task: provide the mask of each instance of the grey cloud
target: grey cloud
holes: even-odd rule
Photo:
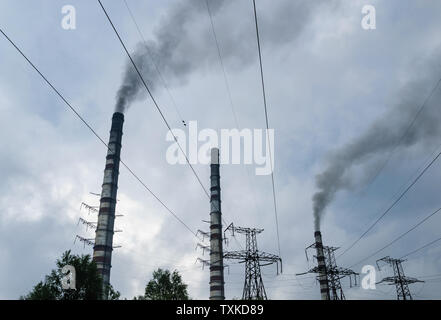
[[[304,248],[312,243],[311,195],[315,192],[313,174],[325,150],[336,147],[335,141],[357,137],[363,132],[356,128],[362,113],[368,123],[395,103],[369,105],[389,96],[407,100],[404,89],[399,96],[394,93],[400,80],[416,73],[404,62],[415,57],[420,58],[433,49],[439,38],[440,21],[436,15],[440,7],[439,1],[429,1],[424,7],[411,3],[403,7],[400,1],[377,1],[379,30],[370,33],[360,30],[358,6],[364,1],[341,2],[342,10],[332,12],[328,1],[323,1],[257,0],[271,123],[276,129],[276,183],[284,274],[276,276],[273,266],[263,268],[265,286],[270,299],[319,299],[319,291],[313,278],[298,279],[292,275],[312,268],[305,259]],[[3,138],[0,166],[3,176],[0,185],[3,223],[1,229],[1,298],[14,299],[26,292],[54,267],[54,261],[70,246],[79,253],[92,253],[92,249],[73,242],[75,234],[93,237],[93,231],[75,225],[79,216],[93,221],[94,216],[78,211],[81,200],[96,205],[97,198],[87,199],[89,191],[100,192],[106,151],[77,120],[16,54],[5,41],[0,39],[1,65],[0,87],[1,131]],[[76,0],[79,27],[73,32],[58,30],[61,2],[28,3],[24,6],[13,0],[0,2],[2,25],[106,140],[108,135],[114,96],[121,83],[121,69],[124,65],[123,53],[97,4],[88,0]],[[141,293],[154,268],[164,266],[181,270],[194,299],[207,299],[209,290],[209,270],[194,263],[197,257],[208,258],[195,250],[196,240],[148,194],[123,168],[120,173],[119,193],[122,198],[117,209],[126,215],[117,222],[117,228],[123,230],[114,241],[123,247],[115,250],[111,281],[124,297],[130,298]],[[165,161],[165,128],[154,110],[138,102],[127,115],[123,143],[123,157],[135,172],[192,228],[206,230],[207,225],[201,221],[209,219],[209,203],[188,167],[168,165]],[[187,25],[188,37],[173,50],[171,69],[164,63],[160,67],[185,115],[204,124],[213,120],[215,127],[228,128],[233,122],[228,110],[227,98],[207,15],[202,6]],[[256,128],[264,125],[258,74],[256,43],[251,1],[226,1],[218,10],[213,9],[217,33],[240,123]],[[224,166],[221,170],[225,221],[265,229],[259,238],[259,250],[277,253],[270,180],[253,176],[250,184],[242,178],[244,166]],[[381,189],[367,195],[357,215],[345,208],[354,194],[342,192],[334,214],[330,210],[323,232],[324,245],[343,245],[354,237],[369,213],[377,208],[392,189],[410,174],[409,158],[420,161],[422,146],[416,142],[404,155],[400,168],[384,172]],[[391,229],[381,225],[381,232],[374,232],[338,264],[346,266],[357,261],[407,229],[440,202],[436,193],[439,170],[433,168],[430,179],[424,179],[389,220],[395,228]],[[161,20],[159,14],[183,0],[167,1],[129,1],[146,38],[155,44],[161,29],[149,36],[151,26],[162,26],[170,15]],[[440,219],[430,221],[431,229],[420,229],[383,254],[399,256],[436,238]],[[406,276],[435,275],[439,269],[439,251],[424,250],[405,266]],[[137,39],[136,30],[121,1],[105,1],[125,38]],[[225,276],[227,298],[241,297],[244,266],[231,264]],[[341,188],[350,188],[360,183],[352,173],[362,176],[367,164],[382,163],[374,154],[365,161],[358,160],[342,177]],[[439,297],[440,284],[426,283],[422,296]],[[153,74],[155,95],[164,107],[168,97]],[[380,298],[376,295],[344,288],[347,298]],[[209,167],[198,165],[196,169],[204,183],[209,183]],[[5,211],[22,214],[25,209],[35,220],[23,222]],[[436,80],[425,87],[413,107],[417,108]],[[328,28],[333,22],[344,24],[344,34]],[[23,29],[17,19],[24,16],[33,28]],[[375,75],[375,82],[352,80],[367,79],[366,68]],[[71,187],[75,189],[51,197],[51,192]],[[36,116],[46,122],[35,129]],[[240,249],[233,240],[228,250]],[[193,53],[192,59],[181,55],[184,51]],[[144,235],[158,231],[153,240]],[[420,287],[411,287],[412,293],[418,294]],[[361,77],[345,77],[345,71]],[[39,19],[31,19],[38,11]]]

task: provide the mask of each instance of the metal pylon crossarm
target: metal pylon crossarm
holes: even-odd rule
[[[231,260],[239,260],[239,263],[245,263],[245,278],[242,299],[245,300],[267,300],[267,295],[264,286],[261,273],[261,267],[276,263],[277,264],[282,262],[279,256],[259,251],[257,245],[257,235],[265,230],[261,229],[237,227],[231,224],[224,231],[230,231],[234,236],[234,233],[243,234],[246,236],[246,249],[244,250],[225,252],[223,258]]]

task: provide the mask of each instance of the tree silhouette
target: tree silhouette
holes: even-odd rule
[[[148,282],[145,289],[145,293],[144,297],[138,297],[138,301],[143,298],[149,300],[190,300],[187,291],[187,285],[183,283],[182,278],[176,269],[172,274],[169,270],[162,270],[160,268],[153,272],[153,279]]]
[[[97,300],[101,298],[102,288],[102,280],[97,270],[95,262],[91,259],[90,255],[73,255],[69,249],[68,251],[64,252],[61,258],[56,260],[56,269],[52,270],[50,274],[45,276],[45,280],[40,282],[33,288],[31,292],[20,298],[27,300]],[[63,289],[62,280],[66,275],[62,272],[62,268],[67,265],[72,265],[75,269],[75,289]],[[110,284],[109,291],[109,300],[118,300],[120,296],[119,292],[114,290]]]

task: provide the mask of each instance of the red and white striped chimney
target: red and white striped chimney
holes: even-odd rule
[[[98,217],[93,255],[93,259],[97,265],[98,271],[102,279],[103,291],[102,299],[105,300],[108,298],[108,291],[110,280],[111,259],[112,255],[114,227],[115,211],[116,207],[119,169],[123,122],[124,122],[124,115],[118,111],[113,114],[105,168]]]
[[[314,234],[315,238],[315,244],[317,256],[318,267],[319,275],[318,277],[320,286],[321,298],[323,300],[330,300],[329,286],[328,281],[326,264],[324,252],[321,232],[317,230]]]
[[[214,147],[211,151],[211,173],[210,177],[211,183],[210,194],[211,192],[210,203],[211,208],[210,213],[210,290],[210,300],[225,300],[224,285],[224,276],[222,234],[221,199],[220,177],[219,168],[219,149]]]

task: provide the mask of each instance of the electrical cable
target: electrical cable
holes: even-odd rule
[[[351,268],[372,257],[390,246],[399,240],[422,224],[430,218],[441,211],[441,207],[435,211],[430,214],[423,219],[414,226],[402,234],[386,245],[372,254],[356,263],[350,266],[349,268]]]
[[[106,148],[109,149],[108,145],[79,113],[67,100],[59,91],[32,62],[14,42],[8,37],[4,31],[0,27],[0,32],[12,45],[29,64],[40,76],[51,88],[71,110],[81,121]],[[130,168],[123,160],[120,160],[121,163],[131,174],[163,207],[179,221],[182,225],[196,237],[196,233],[165,204],[142,180]]]
[[[126,0],[123,0],[131,18],[143,43],[150,58],[158,74],[165,89],[168,94],[171,101],[178,116],[182,123],[186,126],[186,123],[179,109],[175,100],[172,95],[168,85],[159,69],[158,65],[155,61],[153,57],[153,55],[142,33],[133,13],[128,4]]]
[[[273,167],[273,161],[271,151],[271,147],[269,135],[269,125],[267,107],[267,103],[265,87],[262,59],[262,58],[260,41],[257,12],[255,0],[253,0],[253,7],[256,32],[257,44],[260,70],[260,74],[262,89],[263,100],[265,115],[267,134],[270,158],[270,162],[271,170]],[[272,189],[274,207],[274,211],[276,224],[277,240],[278,250],[279,256],[281,256],[280,243],[279,229],[277,209],[276,197],[274,177],[274,173],[272,169],[271,173]]]

